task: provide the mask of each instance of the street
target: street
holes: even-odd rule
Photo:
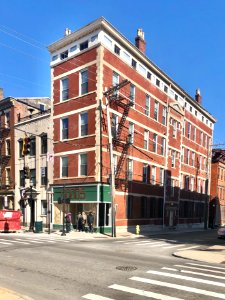
[[[225,299],[225,265],[215,265],[177,258],[172,256],[172,252],[189,248],[204,249],[211,245],[225,244],[224,240],[218,240],[214,230],[198,232],[188,233],[160,234],[147,237],[127,238],[120,239],[104,238],[92,239],[88,234],[86,239],[74,238],[69,235],[64,237],[54,234],[49,235],[28,233],[20,234],[0,234],[0,252],[2,258],[0,264],[0,277],[1,287],[5,287],[36,300],[51,299],[83,299],[98,300],[114,299],[118,300],[139,299],[149,298],[162,299],[210,299],[214,298]]]

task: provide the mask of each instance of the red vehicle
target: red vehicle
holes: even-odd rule
[[[20,211],[8,210],[0,210],[0,231],[5,232],[16,231],[21,229],[21,223],[20,219],[21,217],[21,213]]]

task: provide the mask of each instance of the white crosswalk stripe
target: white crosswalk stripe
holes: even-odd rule
[[[10,245],[11,243],[15,243],[26,244],[30,244],[28,242],[20,241],[10,240]],[[6,241],[7,245],[9,242],[9,240],[5,239],[2,239],[1,237],[1,241]]]
[[[223,268],[224,270],[224,272],[222,271],[213,270],[211,269],[212,267],[209,269],[207,269],[199,267],[195,267],[183,265],[173,265],[176,267],[182,267],[186,269],[190,269],[202,271],[214,273],[221,274],[225,274],[225,268]]]
[[[81,297],[86,299],[93,300],[114,300],[114,299],[106,297],[105,297],[98,295],[92,294],[88,294]]]

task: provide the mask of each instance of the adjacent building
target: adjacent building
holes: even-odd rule
[[[134,230],[136,225],[141,225],[142,232],[163,227],[201,227],[207,222],[208,198],[210,183],[210,156],[215,118],[203,107],[200,90],[192,97],[148,58],[145,53],[146,44],[143,31],[138,29],[134,45],[104,18],[99,19],[74,32],[66,28],[64,37],[49,46],[51,57],[51,70],[54,153],[55,157],[54,163],[53,186],[55,210],[54,223],[58,225],[62,224],[62,200],[67,199],[66,209],[71,211],[74,225],[79,211],[93,211],[95,215],[95,226],[102,231],[111,230],[112,213],[115,213],[117,230]]]

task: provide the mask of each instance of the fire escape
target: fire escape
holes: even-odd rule
[[[120,183],[124,182],[126,188],[127,172],[124,178],[122,175],[122,169],[128,153],[129,148],[133,142],[133,138],[131,134],[127,134],[125,139],[122,137],[122,133],[125,126],[125,123],[130,109],[134,104],[131,94],[127,97],[121,93],[120,94],[120,89],[131,83],[127,80],[125,80],[120,83],[114,86],[104,93],[104,94],[108,99],[109,106],[117,111],[120,109],[122,116],[118,124],[113,124],[112,129],[112,141],[114,149],[121,153],[119,160],[116,167],[115,174],[115,186],[118,187]]]

